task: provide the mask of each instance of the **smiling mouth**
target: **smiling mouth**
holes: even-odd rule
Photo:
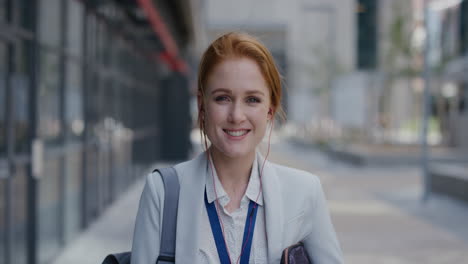
[[[228,130],[224,129],[223,131],[229,135],[235,137],[239,137],[243,136],[249,132],[251,131],[249,130]]]

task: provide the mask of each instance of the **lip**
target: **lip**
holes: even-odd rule
[[[223,129],[224,134],[226,135],[228,139],[233,140],[241,140],[245,138],[251,131],[250,129]],[[234,132],[241,131],[246,131],[248,132],[241,136],[233,136],[227,133],[227,131],[236,131]]]

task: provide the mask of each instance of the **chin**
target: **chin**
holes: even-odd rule
[[[219,152],[223,154],[221,155],[223,155],[230,158],[239,158],[246,157],[253,153],[255,153],[255,149],[235,149],[231,147],[225,147],[223,148],[216,148],[218,153]]]

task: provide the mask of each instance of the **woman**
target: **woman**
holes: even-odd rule
[[[270,135],[275,116],[282,113],[280,76],[269,51],[256,39],[246,34],[238,33],[228,33],[215,40],[204,53],[199,67],[198,88],[199,123],[207,150],[194,159],[174,166],[179,176],[180,188],[176,241],[176,263],[279,263],[283,249],[301,241],[314,264],[342,263],[342,254],[332,225],[319,179],[310,173],[278,165],[267,161],[256,149],[268,129]],[[159,175],[149,175],[142,195],[137,216],[132,251],[132,264],[155,263],[158,255],[164,189]],[[207,147],[206,136],[211,144]]]

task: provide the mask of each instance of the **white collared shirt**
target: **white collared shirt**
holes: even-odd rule
[[[267,263],[267,240],[265,228],[265,219],[263,201],[263,193],[259,193],[260,185],[259,170],[256,157],[253,164],[246,192],[242,198],[240,208],[230,213],[224,207],[231,201],[221,184],[213,165],[213,173],[216,186],[217,198],[214,191],[213,178],[211,171],[211,166],[208,165],[206,172],[206,191],[209,204],[217,199],[222,209],[218,211],[224,227],[224,235],[231,259],[231,263],[235,264],[241,253],[245,225],[249,204],[251,200],[258,203],[258,208],[250,255],[249,263]],[[205,206],[202,215],[200,243],[200,247],[198,253],[198,259],[203,263],[210,263],[208,264],[220,263],[219,257]]]

